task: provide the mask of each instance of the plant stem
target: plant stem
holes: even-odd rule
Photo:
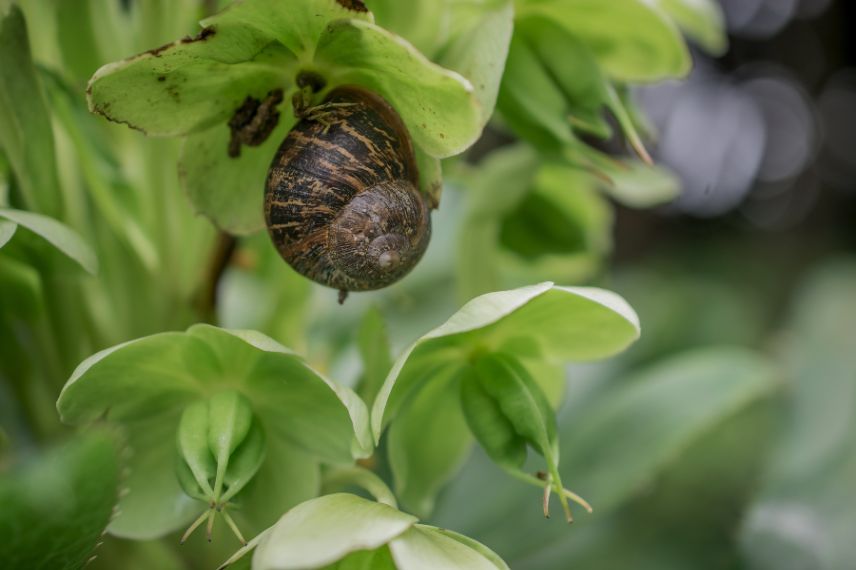
[[[202,318],[209,322],[214,322],[216,318],[217,295],[219,283],[237,248],[238,242],[237,238],[225,232],[218,232],[217,240],[208,267],[203,285],[197,301],[197,307]]]

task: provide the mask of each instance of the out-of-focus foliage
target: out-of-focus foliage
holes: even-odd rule
[[[82,567],[101,544],[106,527],[114,513],[114,505],[120,490],[120,464],[117,453],[118,447],[115,436],[102,431],[95,431],[56,447],[30,459],[12,471],[0,475],[0,500],[4,506],[0,514],[0,528],[5,538],[0,546],[0,558],[5,568],[17,568],[74,570]]]
[[[856,265],[850,260],[825,265],[803,285],[777,349],[789,372],[792,396],[787,409],[788,420],[780,436],[762,487],[742,526],[740,543],[748,564],[753,568],[841,568],[850,564],[856,551],[851,538],[856,527],[856,516],[848,506],[856,470],[856,447],[854,441],[856,425],[856,358],[852,344],[856,336]]]

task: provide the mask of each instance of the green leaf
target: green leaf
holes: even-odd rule
[[[315,55],[316,63],[329,71],[334,84],[356,84],[366,87],[383,96],[399,113],[416,145],[432,156],[441,158],[458,154],[467,148],[480,136],[483,124],[481,120],[482,112],[471,83],[460,75],[430,62],[412,46],[401,38],[373,24],[358,20],[340,20],[330,24],[319,41]]]
[[[680,194],[681,183],[675,174],[666,168],[658,165],[651,166],[639,161],[624,161],[611,168],[604,168],[604,173],[609,177],[610,181],[601,185],[603,191],[620,203],[626,206],[636,208],[646,208],[670,202]]]
[[[500,353],[485,355],[476,360],[474,378],[481,390],[470,388],[470,393],[479,393],[478,399],[466,407],[466,418],[476,437],[494,461],[511,472],[523,474],[522,466],[526,458],[525,445],[529,444],[545,458],[549,475],[559,496],[569,522],[572,518],[558,468],[559,456],[557,436],[556,417],[546,397],[524,367],[512,357]],[[497,434],[504,434],[503,440],[498,440]],[[493,428],[497,433],[488,433]]]
[[[372,402],[392,366],[392,359],[386,326],[382,313],[375,307],[371,307],[364,315],[357,333],[357,346],[362,360],[363,370],[358,389],[358,393],[365,402]]]
[[[574,281],[582,281],[595,273],[611,247],[612,211],[607,201],[596,191],[592,176],[577,168],[550,164],[541,166],[525,195],[498,219],[496,245],[500,250],[500,263],[504,277],[503,284],[516,285],[561,274]]]
[[[257,147],[243,146],[239,157],[228,157],[230,130],[225,124],[188,136],[184,142],[179,163],[179,173],[182,184],[195,210],[209,218],[219,228],[236,235],[248,235],[264,228],[263,205],[265,182],[270,165],[277,151],[293,124],[293,117],[290,112],[280,116],[279,123],[265,142]]]
[[[657,9],[640,0],[611,0],[607,2],[600,0],[518,0],[518,11],[519,17],[537,14],[550,18],[583,41],[594,54],[600,64],[611,77],[623,81],[653,81],[671,77],[680,77],[689,72],[691,64],[689,53],[676,27]]]
[[[0,558],[5,568],[17,568],[31,570],[76,570],[82,567],[91,556],[110,518],[118,495],[119,467],[115,439],[107,433],[97,431],[76,438],[31,460],[17,469],[0,475],[0,532],[5,538],[0,543]]]
[[[554,413],[543,393],[522,365],[502,353],[486,355],[478,359],[475,364],[476,374],[482,389],[496,404],[498,408],[517,434],[537,449],[547,460],[556,459],[556,421]]]
[[[377,503],[349,494],[332,494],[307,501],[293,508],[278,521],[259,545],[254,555],[253,568],[257,570],[274,570],[318,568],[335,562],[352,552],[379,548],[405,532],[416,522],[416,518],[381,503]]]
[[[557,287],[548,282],[533,286],[483,295],[470,301],[444,324],[425,335],[408,348],[396,362],[374,404],[372,412],[372,429],[376,440],[380,436],[382,429],[398,411],[406,398],[430,379],[439,366],[448,365],[459,368],[465,364],[474,350],[484,351],[501,350],[513,355],[562,360],[590,360],[607,357],[624,349],[639,336],[638,318],[626,302],[616,294],[601,289]]]
[[[217,474],[217,464],[209,449],[208,441],[209,413],[209,406],[207,401],[198,401],[187,406],[182,413],[178,428],[177,440],[179,455],[184,465],[178,465],[180,482],[186,493],[193,497],[203,500],[214,495],[211,485]],[[181,473],[185,464],[192,476],[190,480],[183,478]]]
[[[516,33],[512,38],[497,103],[498,108],[504,120],[515,133],[541,150],[554,150],[563,145],[573,144],[577,141],[571,130],[566,99],[539,60],[536,51]]]
[[[514,425],[503,412],[498,402],[487,392],[477,371],[473,368],[465,370],[461,379],[461,403],[467,423],[474,435],[493,461],[506,468],[520,468],[527,458],[526,439],[516,431]]]
[[[50,243],[68,257],[76,262],[89,273],[94,274],[98,272],[98,263],[94,252],[77,233],[61,223],[49,217],[34,213],[11,209],[0,209],[0,218],[4,218],[35,233]]]
[[[109,531],[116,536],[138,540],[152,539],[186,526],[199,511],[199,503],[190,497],[183,489],[176,474],[176,435],[180,415],[176,412],[154,416],[150,419],[141,419],[125,424],[127,444],[132,455],[128,462],[129,474],[123,485],[127,492],[119,501],[119,514],[109,525]]]
[[[446,373],[439,372],[436,379],[417,394],[409,401],[396,421],[391,425],[387,441],[389,460],[397,494],[403,505],[416,514],[427,516],[433,510],[435,497],[442,487],[459,469],[471,447],[472,439],[462,412],[456,383],[458,379]]]
[[[87,90],[90,110],[154,136],[176,136],[199,132],[221,123],[225,123],[248,96],[263,100],[271,90],[288,86],[291,80],[294,62],[293,56],[266,34],[247,26],[213,23],[194,38],[184,39],[100,68],[91,79]]]
[[[678,26],[692,39],[696,41],[705,51],[715,56],[723,55],[728,47],[728,41],[725,29],[725,19],[720,5],[715,0],[655,0],[655,4],[673,19]]]
[[[518,18],[516,29],[537,63],[547,74],[551,82],[563,94],[568,106],[560,120],[567,123],[569,114],[573,125],[605,138],[610,135],[610,128],[600,113],[607,98],[608,85],[607,80],[590,49],[572,33],[551,19],[538,15]]]
[[[0,149],[6,156],[19,185],[27,208],[52,216],[60,216],[64,210],[55,163],[54,142],[50,116],[31,57],[26,25],[22,11],[13,4],[9,9],[0,8]]]
[[[481,108],[481,117],[482,125],[486,124],[493,113],[509,47],[513,26],[513,5],[511,0],[507,0],[494,6],[479,7],[480,17],[474,21],[469,29],[461,31],[442,51],[437,60],[440,65],[457,72],[468,79],[473,86]]]
[[[849,566],[856,555],[853,533],[856,529],[856,516],[851,508],[852,482],[856,476],[856,452],[853,443],[856,432],[856,399],[854,395],[856,360],[852,342],[856,331],[856,262],[845,258],[824,264],[812,273],[801,286],[778,353],[787,370],[789,379],[787,424],[780,433],[766,477],[740,531],[740,545],[747,567],[758,568],[802,566],[827,570]]]
[[[465,299],[500,288],[501,278],[497,244],[498,224],[505,212],[510,211],[530,187],[538,168],[538,156],[529,146],[516,145],[494,151],[481,165],[477,176],[473,176],[467,185],[468,189],[464,210],[465,221],[460,224],[458,237],[456,241],[458,247],[456,268],[461,296]],[[503,192],[497,193],[494,189],[503,187]]]
[[[390,548],[398,570],[493,570],[506,567],[497,565],[493,559],[485,556],[479,551],[433,527],[416,524],[390,543]]]

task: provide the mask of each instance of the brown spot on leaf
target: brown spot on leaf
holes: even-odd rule
[[[157,77],[157,81],[162,82],[166,81],[166,76],[162,75],[161,75]]]
[[[160,57],[161,53],[168,49],[174,45],[173,43],[169,43],[158,47],[151,49],[146,52],[156,57]]]
[[[243,103],[235,112],[228,124],[231,131],[231,135],[228,150],[228,156],[235,158],[240,156],[241,145],[259,146],[268,138],[278,123],[280,115],[276,108],[283,100],[284,94],[282,89],[275,89],[269,93],[263,101],[247,95]]]
[[[193,37],[188,36],[180,40],[180,43],[185,44],[193,43],[206,40],[210,37],[216,34],[216,30],[213,26],[209,26],[202,29],[200,33],[197,36]]]
[[[369,11],[365,5],[362,0],[336,0],[338,4],[339,4],[345,8],[351,10],[364,13]]]

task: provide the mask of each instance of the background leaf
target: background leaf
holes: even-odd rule
[[[93,554],[112,514],[119,490],[119,467],[115,438],[102,431],[94,431],[84,436],[80,436],[32,460],[10,472],[0,475],[0,530],[5,538],[0,544],[0,559],[5,567],[38,570],[76,570],[82,567]]]
[[[26,24],[22,11],[15,4],[8,8],[0,7],[0,149],[4,152],[21,188],[27,208],[51,216],[59,216],[65,211],[56,170],[54,143],[50,117],[31,57]]]
[[[47,241],[67,256],[76,262],[89,273],[94,274],[98,272],[98,262],[94,252],[77,233],[61,223],[49,217],[25,211],[9,209],[0,209],[0,218],[4,218],[33,232]]]
[[[640,0],[612,0],[605,2],[598,0],[519,0],[517,9],[521,15],[540,14],[551,18],[583,41],[594,53],[599,63],[612,78],[624,81],[650,81],[686,75],[690,68],[689,53],[678,31],[667,18],[655,8]]]
[[[845,497],[856,474],[856,451],[853,444],[856,427],[856,359],[852,347],[856,325],[856,264],[842,260],[825,264],[804,282],[779,351],[789,373],[791,401],[787,409],[787,428],[781,433],[763,486],[741,529],[740,544],[746,565],[751,568],[806,568],[831,569],[849,565],[856,552],[852,538],[856,523],[856,518]]]

